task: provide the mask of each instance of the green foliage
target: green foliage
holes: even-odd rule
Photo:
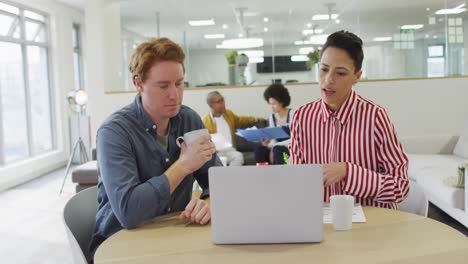
[[[231,50],[227,52],[226,51],[225,56],[229,65],[233,65],[237,62],[235,62],[236,58],[238,55],[238,54],[237,50]]]
[[[285,152],[283,152],[283,159],[285,164],[289,164],[289,158],[290,158],[288,154]]]
[[[320,58],[320,52],[317,48],[317,50],[308,53],[307,56],[309,60],[306,63],[307,69],[311,70],[313,66],[319,62]]]

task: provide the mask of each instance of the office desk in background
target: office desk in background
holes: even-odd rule
[[[339,232],[334,231],[332,225],[324,225],[324,238],[322,242],[317,244],[279,244],[257,245],[216,245],[212,243],[211,238],[210,226],[201,226],[178,220],[178,213],[160,217],[134,230],[122,230],[112,236],[99,247],[95,256],[95,264],[110,263],[131,263],[135,264],[152,263],[198,263],[202,264],[217,263],[277,263],[281,264],[290,263],[344,263],[348,264],[357,263],[441,263],[445,264],[460,263],[468,263],[468,238],[451,227],[428,218],[399,211],[372,207],[363,207],[368,223],[355,223],[351,231]]]

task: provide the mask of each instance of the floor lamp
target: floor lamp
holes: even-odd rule
[[[83,90],[75,90],[69,92],[67,96],[67,100],[72,111],[77,113],[78,115],[77,130],[78,128],[78,139],[74,142],[67,164],[65,173],[59,194],[61,194],[63,190],[64,185],[70,169],[71,163],[77,149],[79,149],[80,157],[80,162],[86,162],[89,160],[86,148],[82,139],[81,134],[81,117],[83,113],[88,100],[87,93]]]

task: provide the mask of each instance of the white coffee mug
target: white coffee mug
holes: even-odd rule
[[[205,129],[200,129],[191,131],[184,134],[184,136],[179,136],[176,140],[176,142],[177,146],[181,147],[182,142],[186,142],[185,143],[187,146],[200,137],[206,135],[208,135],[208,129],[204,128]]]
[[[350,195],[334,195],[330,197],[330,206],[332,214],[332,218],[333,226],[335,230],[340,231],[350,230],[352,227],[352,218],[354,206],[354,197]]]

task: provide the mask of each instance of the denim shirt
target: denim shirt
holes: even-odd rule
[[[104,240],[121,229],[132,229],[152,218],[175,211],[183,211],[191,198],[193,183],[195,179],[203,189],[201,199],[209,195],[208,170],[210,166],[223,166],[217,155],[192,174],[186,176],[171,194],[168,179],[164,172],[179,158],[180,149],[176,144],[176,138],[189,131],[196,130],[204,127],[199,115],[188,107],[182,105],[178,114],[170,120],[170,126],[168,136],[168,150],[157,142],[156,125],[142,107],[140,95],[137,95],[133,103],[112,114],[100,127],[97,134],[98,186],[98,207],[94,232],[90,247],[91,256],[93,256],[96,249]]]

